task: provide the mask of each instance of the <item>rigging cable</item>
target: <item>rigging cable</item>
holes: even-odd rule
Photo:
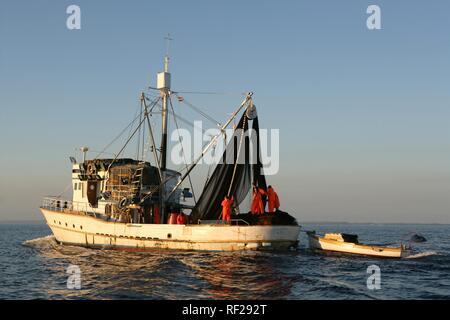
[[[138,125],[138,127],[134,130],[132,134],[127,140],[124,145],[121,149],[117,155],[109,165],[106,171],[109,172],[109,170],[112,165],[117,159],[124,150],[129,142],[130,142],[133,137],[139,129],[146,118],[144,117]]]
[[[140,107],[139,105],[136,109],[135,114],[135,119],[136,121],[139,116],[140,108]],[[134,122],[132,126],[131,126],[127,136],[127,140],[129,138],[133,130]]]
[[[245,96],[249,93],[245,92],[228,92],[208,91],[177,91],[171,90],[171,93],[176,94],[189,94],[208,95],[221,95],[240,96]],[[150,86],[148,86],[148,89],[158,91],[159,93],[160,89]]]
[[[217,139],[220,134],[219,135],[215,135],[202,151],[202,152],[189,167],[187,171],[169,193],[169,197],[174,193],[179,186],[189,174],[195,167],[209,149],[214,143]],[[251,97],[253,93],[249,92],[247,96],[230,118],[227,121],[220,129],[222,133],[227,127],[228,127],[231,122],[247,103]]]
[[[145,118],[147,119],[147,123],[149,128],[149,141],[152,144],[151,149],[155,159],[155,163],[158,169],[159,179],[160,177],[160,182],[162,182],[162,175],[160,166],[160,162],[158,156],[157,149],[153,133],[152,126],[150,118],[151,114],[149,113],[145,98],[145,96],[143,96],[142,103],[144,107],[145,111]],[[150,110],[159,102],[160,98],[158,98],[154,103]]]
[[[206,133],[206,130],[201,127],[196,126],[195,124],[188,120],[176,114],[173,110],[169,110],[169,113],[175,117],[179,117],[178,118],[180,121],[185,123],[189,125],[198,130],[202,131],[202,133]]]
[[[57,198],[61,198],[61,196],[67,192],[72,185],[72,182],[70,182],[66,187],[63,192],[58,195]]]
[[[209,95],[222,95],[241,96],[246,96],[247,94],[248,93],[238,92],[223,92],[203,91],[205,92],[197,91],[172,91],[173,93],[178,94],[190,94]],[[155,89],[153,88],[149,87],[151,88],[149,89]]]
[[[195,106],[184,98],[178,95],[176,94],[178,93],[174,93],[177,97],[179,102],[183,103],[190,107],[191,108],[199,114],[205,118],[218,126],[220,126],[220,122],[216,120],[203,111],[199,108]]]
[[[145,94],[144,96],[145,100],[150,102],[151,106],[149,110],[148,109],[148,113],[152,113],[153,108],[157,105],[158,105],[158,103],[161,98],[159,95],[154,97],[154,99],[152,99],[148,98]]]
[[[209,181],[211,173],[212,165],[212,164],[208,166],[208,171],[207,173],[205,182],[204,187],[205,188]],[[214,154],[215,154],[218,141],[213,145],[211,153]],[[225,147],[226,148],[227,143],[227,139],[225,131],[223,135],[224,139],[223,143]]]
[[[141,158],[142,162],[145,162],[144,156],[145,154],[145,129],[146,127],[145,122],[144,122],[142,130],[142,153]],[[145,119],[145,115],[144,113],[144,117]]]
[[[137,136],[137,149],[136,158],[139,162],[140,148],[141,130],[141,128],[143,126],[139,126],[139,128]],[[140,107],[139,118],[139,122],[142,122],[142,114],[143,116],[142,106]],[[144,123],[143,125],[145,125]]]
[[[98,153],[97,157],[94,158],[94,160],[98,159],[101,155],[105,153],[106,150],[122,136],[129,127],[133,127],[132,126],[135,122],[137,120],[138,116],[135,116],[135,117],[114,139],[99,152]],[[131,134],[131,129],[130,132]]]
[[[169,101],[171,109],[172,112],[174,116],[174,120],[177,130],[177,132],[179,140],[182,150],[184,160],[185,164],[185,168],[187,171],[188,167],[186,157],[183,146],[180,134],[179,133],[179,128],[177,120],[172,103],[170,96],[169,97]],[[188,178],[191,188],[194,200],[195,205],[197,201],[196,198],[192,182],[190,174],[188,174]]]
[[[194,123],[187,119],[182,117],[174,112],[173,110],[169,110],[169,113],[175,117],[176,115],[180,121],[185,123],[192,127],[201,131],[203,132],[201,133],[206,133],[206,130],[201,127],[196,126]],[[162,112],[152,112],[152,108],[153,109],[155,105],[147,112],[154,114],[159,114]],[[148,100],[147,96],[146,99],[147,100]]]
[[[206,176],[206,180],[204,186],[205,189],[209,181],[211,173],[212,164],[208,166],[208,171]],[[212,153],[215,153],[215,150],[216,146],[213,146],[212,149]]]

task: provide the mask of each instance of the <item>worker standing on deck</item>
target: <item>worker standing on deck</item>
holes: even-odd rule
[[[262,188],[258,188],[254,183],[253,188],[251,211],[254,214],[264,214],[265,212],[265,206],[263,200],[263,195],[267,194],[265,190]]]
[[[275,191],[272,186],[269,186],[267,191],[268,201],[268,205],[269,213],[273,213],[275,211],[279,209],[280,205],[278,194]]]
[[[225,196],[225,197],[221,204],[222,206],[222,220],[225,221],[230,222],[231,220],[231,207],[234,201],[233,195],[231,198],[229,196]]]

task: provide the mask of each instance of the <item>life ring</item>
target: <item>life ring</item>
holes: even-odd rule
[[[118,205],[118,206],[120,209],[123,208],[129,204],[129,202],[128,198],[125,197],[121,199]]]
[[[96,167],[94,163],[89,163],[87,168],[88,170],[88,174],[92,175],[96,174]]]

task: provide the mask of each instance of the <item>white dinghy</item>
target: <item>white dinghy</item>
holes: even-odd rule
[[[380,257],[391,258],[401,258],[407,249],[403,244],[398,247],[392,247],[360,244],[358,241],[358,236],[356,235],[341,233],[328,233],[321,237],[312,231],[307,232],[310,248],[312,249],[335,252],[363,255]]]

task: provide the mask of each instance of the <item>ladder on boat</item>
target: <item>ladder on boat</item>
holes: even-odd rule
[[[140,196],[141,191],[142,187],[142,182],[144,170],[144,165],[141,165],[136,169],[132,178],[131,184],[132,188],[132,193],[136,195],[136,196]]]
[[[131,183],[131,187],[132,193],[136,196],[141,199],[141,202],[152,196],[155,192],[159,191],[160,186],[158,185],[154,185],[147,187],[143,188],[143,181],[144,171],[145,165],[143,164],[136,168],[136,169],[132,178]]]

